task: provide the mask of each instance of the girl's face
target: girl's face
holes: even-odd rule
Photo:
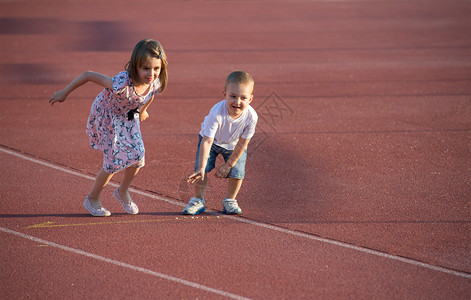
[[[224,93],[229,114],[234,120],[241,116],[243,112],[251,102],[253,99],[253,85],[247,84],[237,84],[231,83],[226,86]]]
[[[142,84],[146,84],[147,85],[153,82],[160,75],[161,67],[161,60],[158,58],[153,57],[149,57],[138,69],[138,74],[139,80]]]

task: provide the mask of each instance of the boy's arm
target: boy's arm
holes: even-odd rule
[[[242,155],[244,151],[247,147],[250,141],[250,139],[239,138],[239,140],[234,149],[231,156],[229,158],[225,163],[218,168],[217,172],[215,172],[215,176],[219,178],[225,178],[229,173],[233,166],[234,167],[238,160]]]
[[[76,89],[89,81],[93,82],[106,88],[112,89],[113,87],[112,82],[112,78],[102,74],[95,72],[90,71],[86,71],[76,78],[68,85],[63,89],[57,92],[49,99],[49,104],[50,102],[52,106],[56,102],[61,102],[65,101],[67,97],[70,93]]]
[[[140,119],[141,123],[143,121],[149,117],[149,114],[147,113],[147,109],[150,105],[152,102],[154,98],[154,96],[152,96],[152,97],[140,110]]]
[[[187,182],[193,183],[197,180],[201,178],[203,181],[205,178],[205,171],[210,150],[213,143],[214,139],[215,138],[211,137],[204,136],[201,142],[199,152],[199,163],[198,170],[188,177]]]

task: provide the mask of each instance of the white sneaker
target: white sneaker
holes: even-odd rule
[[[183,213],[183,214],[190,215],[196,215],[205,211],[205,200],[200,198],[192,197],[186,207],[184,208]]]
[[[228,214],[241,214],[242,212],[242,211],[238,205],[236,199],[229,199],[225,198],[223,201],[223,213]]]

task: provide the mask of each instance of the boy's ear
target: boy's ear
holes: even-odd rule
[[[254,95],[252,94],[249,100],[249,103],[251,103],[254,97]]]

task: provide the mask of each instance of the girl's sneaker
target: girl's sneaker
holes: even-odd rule
[[[242,211],[238,205],[236,199],[231,199],[225,198],[223,201],[223,213],[228,214],[241,214],[242,212]]]
[[[91,215],[99,217],[106,217],[111,215],[110,211],[109,211],[103,207],[99,208],[100,209],[95,209],[89,201],[88,194],[84,201],[83,206],[88,210]]]
[[[196,215],[205,211],[205,201],[206,200],[195,197],[192,197],[187,205],[184,209],[182,213],[186,215]]]

